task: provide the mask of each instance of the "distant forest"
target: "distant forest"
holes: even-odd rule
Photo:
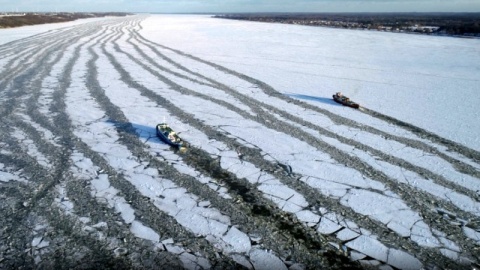
[[[125,16],[129,14],[125,13],[115,13],[110,13],[33,13],[11,14],[0,14],[0,28],[8,28],[31,25],[62,22],[73,21],[77,19],[98,17],[113,16]]]
[[[217,18],[282,23],[332,27],[388,31],[401,32],[415,32],[431,34],[462,36],[473,36],[480,37],[480,13],[239,13],[235,14],[226,14],[213,16]]]

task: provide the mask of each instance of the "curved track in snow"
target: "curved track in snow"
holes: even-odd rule
[[[88,23],[49,32],[0,45],[0,215],[0,268],[81,268],[85,267],[223,269],[244,267],[252,269],[304,269],[362,267],[412,269],[442,267],[461,269],[480,262],[480,153],[410,124],[365,108],[364,113],[375,121],[386,122],[396,129],[359,123],[328,110],[283,95],[264,82],[219,65],[151,41],[142,35],[142,16]],[[187,141],[188,147],[179,151],[165,145],[155,137],[155,124],[164,119]]]

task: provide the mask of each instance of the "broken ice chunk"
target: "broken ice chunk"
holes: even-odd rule
[[[254,266],[254,269],[258,269],[259,270],[263,269],[266,270],[271,269],[282,270],[287,270],[287,268],[285,264],[277,257],[271,253],[264,250],[256,249],[251,252],[250,253],[250,257],[251,261]]]
[[[343,227],[338,224],[334,222],[327,218],[323,217],[320,222],[318,226],[317,231],[322,234],[330,234],[335,232],[341,229]]]

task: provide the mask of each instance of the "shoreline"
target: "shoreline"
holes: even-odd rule
[[[79,12],[81,13],[60,12],[58,13],[21,13],[0,15],[0,29],[10,29],[25,26],[39,25],[43,24],[58,23],[74,21],[80,19],[92,18],[96,18],[110,16],[122,17],[126,16],[131,15],[130,13],[110,12],[101,13],[99,12],[91,13]]]
[[[280,14],[265,13],[247,13],[243,14],[219,14],[212,16],[213,18],[248,21],[300,25],[305,26],[324,27],[338,29],[362,30],[397,33],[464,38],[480,38],[480,27],[477,26],[480,19],[480,14],[476,13],[470,14],[466,13],[452,14],[433,14],[423,13],[419,14],[411,13],[396,13],[386,14],[382,13],[334,14],[319,13],[315,14],[291,13]]]

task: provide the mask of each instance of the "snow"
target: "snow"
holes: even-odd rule
[[[8,28],[0,29],[0,45],[17,40],[24,38],[40,36],[44,35],[48,35],[56,32],[60,29],[68,28],[87,23],[92,23],[106,20],[103,18],[93,18],[81,19],[73,21],[51,24],[25,26],[14,28]]]
[[[205,16],[159,16],[142,22],[146,38],[172,48],[189,53],[268,83],[280,92],[315,97],[318,101],[310,102],[314,104],[325,104],[336,109],[339,113],[357,121],[365,116],[345,108],[339,108],[329,100],[333,92],[339,91],[369,108],[422,127],[480,151],[480,140],[476,135],[480,128],[478,110],[475,109],[478,102],[478,70],[480,61],[479,46],[480,40],[429,36],[396,34],[368,31],[344,30],[316,27],[271,24],[215,19]]]
[[[431,211],[429,199],[419,198],[416,203],[396,185],[427,193],[451,208],[460,210],[458,219],[480,215],[480,202],[471,196],[480,190],[479,178],[480,164],[467,154],[449,149],[443,144],[361,111],[339,106],[331,101],[331,94],[340,90],[367,108],[408,123],[474,150],[480,151],[478,103],[479,40],[357,31],[212,19],[208,16],[152,15],[142,21],[139,33],[149,41],[119,37],[117,46],[100,36],[84,42],[72,70],[72,79],[66,94],[66,112],[72,123],[74,136],[99,156],[140,194],[196,237],[203,237],[217,250],[249,269],[287,269],[280,255],[252,244],[252,237],[213,203],[162,174],[144,156],[167,164],[180,175],[190,177],[207,186],[223,201],[233,203],[234,194],[212,176],[185,162],[183,153],[176,152],[156,138],[154,126],[164,117],[174,130],[193,147],[213,158],[223,170],[248,183],[255,191],[282,211],[294,215],[301,224],[342,243],[349,250],[351,259],[382,268],[419,269],[424,265],[414,252],[390,246],[372,230],[362,227],[335,207],[347,209],[425,252],[433,250],[454,261],[464,260],[463,239],[480,244],[480,231],[462,224],[463,240],[435,228],[436,221],[424,219],[423,211]],[[174,239],[162,239],[162,233],[136,219],[136,210],[111,183],[109,175],[77,149],[70,155],[72,176],[88,183],[91,196],[119,214],[133,236],[164,246],[168,252],[178,255],[186,268],[210,267],[210,262],[174,244]],[[65,66],[73,57],[73,44],[69,46],[40,84],[39,111],[51,119],[52,100]],[[10,134],[31,159],[48,170],[55,166],[28,133],[15,126]],[[0,30],[0,45],[36,34],[47,36],[82,23],[77,22],[62,25]],[[109,109],[117,111],[134,128],[142,147],[141,156],[124,143]],[[14,114],[39,131],[43,141],[55,147],[61,147],[54,133],[37,123],[21,110]],[[72,216],[76,205],[68,199],[65,184],[56,185],[56,205]],[[0,162],[0,184],[10,181],[29,182],[18,172]],[[332,203],[318,208],[308,203],[316,200],[303,193],[300,186]],[[227,141],[211,137],[198,123],[244,147],[246,151],[235,149]],[[290,178],[286,180],[263,167],[269,163],[279,165]],[[242,157],[249,151],[258,151],[263,159],[258,164]],[[92,68],[98,71],[98,82],[86,81],[87,73]],[[37,236],[31,244],[41,249],[50,243]],[[301,100],[314,107],[305,107],[284,98],[289,97]],[[268,94],[269,86],[284,95],[280,97]],[[461,163],[472,170],[466,172],[458,169],[454,163]],[[0,60],[0,72],[5,68],[8,57]],[[8,148],[0,154],[11,155]],[[91,52],[99,56],[94,62]],[[100,105],[102,98],[109,101]]]

